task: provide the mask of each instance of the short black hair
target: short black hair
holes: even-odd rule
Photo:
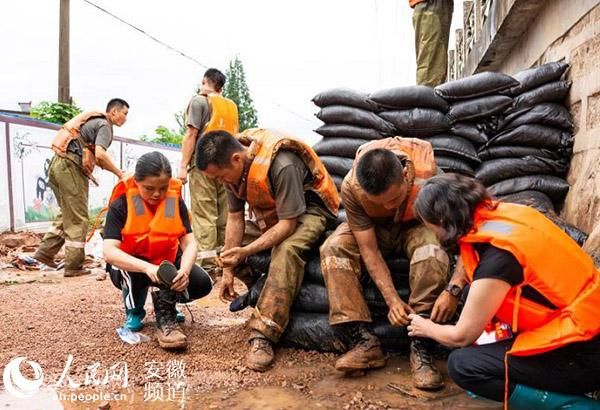
[[[213,84],[216,92],[220,92],[224,85],[226,81],[226,76],[219,70],[215,68],[210,68],[204,73],[204,77],[211,81]]]
[[[170,177],[172,176],[172,170],[169,162],[165,155],[158,151],[153,151],[142,155],[137,161],[135,166],[134,179],[139,182],[143,181],[146,177],[166,175]]]
[[[402,182],[404,167],[400,159],[395,153],[385,149],[379,148],[367,152],[359,159],[356,170],[356,174],[359,184],[366,193],[370,195],[379,195],[388,190],[393,183]]]
[[[123,109],[121,108],[125,107],[129,108],[129,104],[124,100],[120,98],[112,98],[108,103],[106,107],[106,111],[107,113],[114,108]]]
[[[228,132],[219,130],[205,133],[198,140],[195,153],[196,163],[196,167],[201,171],[206,170],[211,163],[219,168],[226,168],[230,166],[231,162],[231,157],[234,153],[243,151],[244,147],[237,139]]]

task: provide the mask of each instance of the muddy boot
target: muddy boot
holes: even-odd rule
[[[380,342],[376,335],[372,333],[367,324],[361,323],[350,323],[336,326],[336,332],[341,332],[345,333],[345,338],[350,340],[352,349],[345,354],[336,361],[335,366],[336,370],[346,372],[352,372],[383,367],[386,363],[386,358],[381,349]]]
[[[157,337],[160,347],[167,349],[183,349],[187,347],[187,338],[181,331],[176,321],[176,295],[174,291],[166,289],[159,289],[161,290],[152,292],[152,300],[155,312],[157,328]]]
[[[432,350],[432,344],[429,340],[420,338],[412,338],[410,346],[410,364],[413,377],[413,383],[416,388],[424,390],[438,390],[444,386],[441,374],[433,363]]]
[[[255,371],[262,372],[266,371],[274,360],[274,354],[272,344],[270,340],[260,333],[256,331],[253,331],[249,339],[250,347],[247,357],[247,367]]]
[[[63,276],[66,277],[75,277],[87,275],[91,274],[91,271],[87,269],[83,269],[73,270],[69,270],[65,269],[64,272]]]
[[[50,258],[44,255],[36,253],[33,257],[38,263],[45,265],[53,269],[57,269],[58,265],[54,260],[53,258]]]

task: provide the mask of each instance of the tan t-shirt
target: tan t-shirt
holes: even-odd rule
[[[351,189],[350,178],[351,173],[348,173],[342,184],[341,191],[341,197],[344,208],[345,209],[348,223],[351,229],[357,231],[364,231],[376,225],[381,226],[390,226],[393,224],[394,216],[397,210],[390,210],[390,213],[388,217],[383,217],[373,218],[368,215],[362,206],[359,200]]]
[[[186,110],[186,114],[185,118],[186,126],[190,126],[199,130],[200,134],[208,122],[209,122],[211,114],[211,108],[207,97],[200,95],[195,95],[190,101]]]

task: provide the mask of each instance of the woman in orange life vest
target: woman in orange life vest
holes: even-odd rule
[[[143,154],[137,161],[134,176],[126,178],[117,184],[111,198],[104,231],[104,255],[112,282],[118,288],[122,290],[126,311],[125,326],[134,331],[141,330],[145,313],[144,306],[149,286],[159,287],[152,294],[157,326],[157,337],[162,348],[184,348],[188,345],[186,337],[177,326],[176,302],[186,303],[204,296],[211,292],[212,282],[208,274],[201,268],[195,265],[197,250],[191,227],[187,208],[181,196],[181,182],[171,177],[171,167],[166,157],[157,151]],[[172,286],[168,288],[160,284],[157,274],[159,266],[165,260],[173,263],[178,270]],[[186,289],[189,299],[183,297]]]
[[[600,388],[600,276],[591,259],[575,242],[542,214],[530,207],[493,201],[483,185],[475,180],[458,174],[443,174],[428,180],[421,190],[415,204],[415,210],[424,223],[434,231],[445,247],[458,248],[470,285],[464,308],[456,325],[441,325],[416,315],[410,315],[409,335],[432,338],[444,345],[455,348],[448,358],[448,374],[459,386],[480,396],[505,403],[512,409],[557,408],[600,408],[600,403],[582,395]],[[487,344],[472,345],[494,318],[511,326],[514,336]]]

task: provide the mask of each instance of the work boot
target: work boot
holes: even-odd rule
[[[70,270],[64,269],[64,272],[63,276],[66,277],[75,277],[87,275],[91,274],[91,271],[87,269],[83,269],[74,270]]]
[[[174,291],[167,289],[162,289],[152,292],[152,300],[155,312],[157,328],[157,337],[160,347],[167,349],[183,349],[187,347],[187,337],[181,331],[176,321],[176,295]]]
[[[249,341],[250,343],[250,348],[247,357],[247,367],[255,371],[262,372],[266,371],[274,360],[274,354],[272,344],[270,340],[260,333],[255,331],[251,336]]]
[[[381,348],[380,341],[364,323],[351,323],[338,326],[336,330],[346,332],[346,337],[349,338],[352,344],[352,349],[345,354],[336,361],[335,366],[336,370],[345,372],[349,372],[379,368],[385,366],[386,362],[386,358]]]
[[[420,338],[412,338],[410,346],[410,364],[413,377],[413,383],[416,388],[424,390],[438,390],[444,386],[441,374],[434,364],[431,350],[431,343],[427,340]]]
[[[58,265],[53,259],[40,254],[36,253],[33,257],[38,263],[43,264],[51,268],[55,269],[59,266]]]

